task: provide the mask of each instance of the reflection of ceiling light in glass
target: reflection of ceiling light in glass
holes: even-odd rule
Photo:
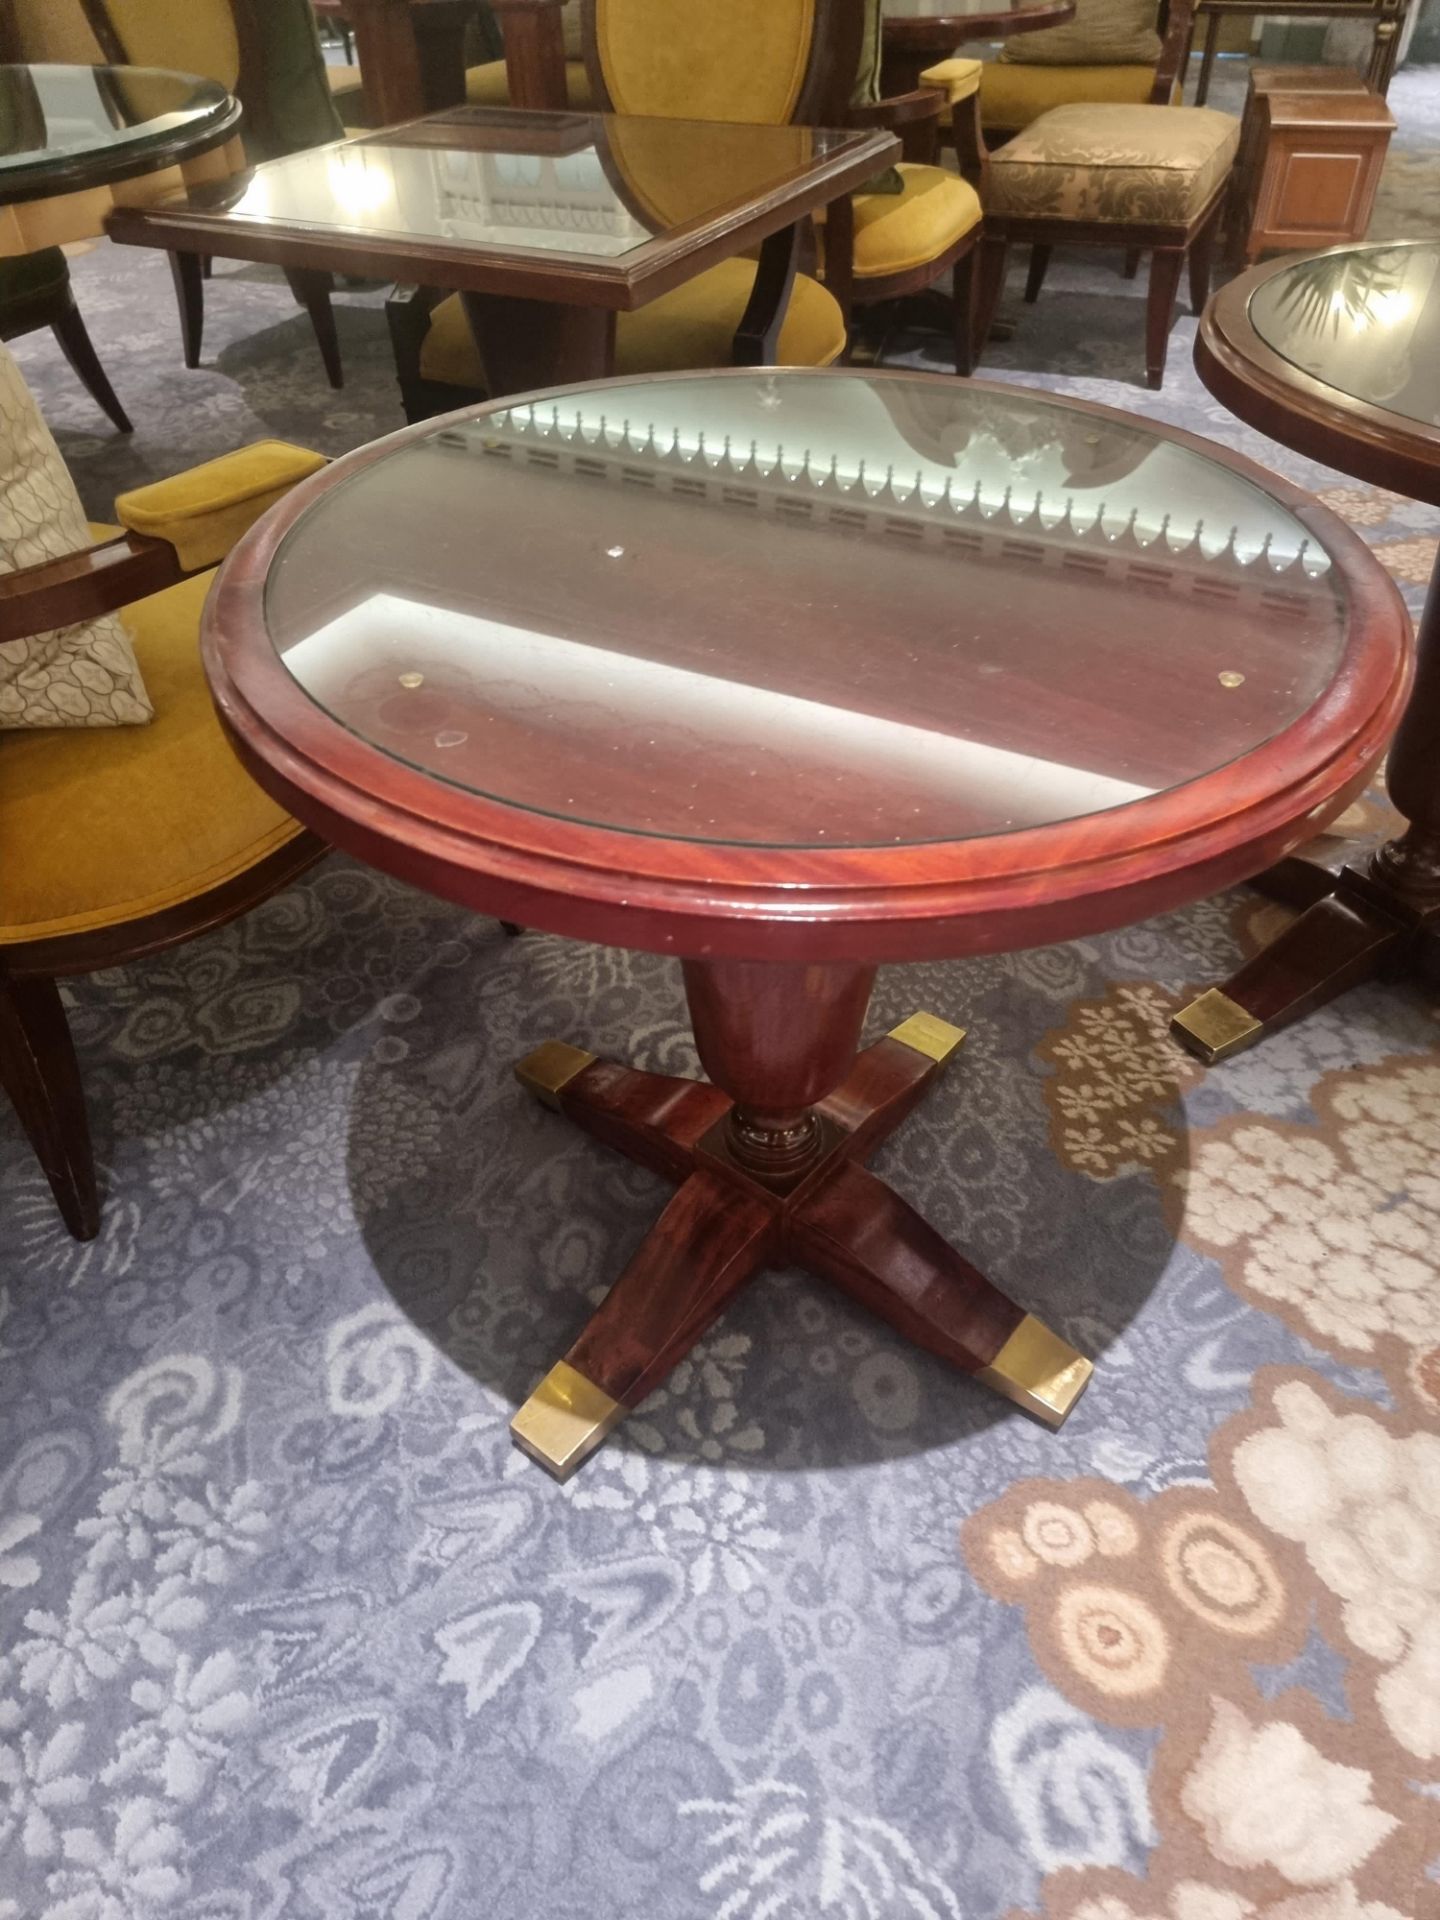
[[[341,151],[331,157],[327,166],[328,183],[335,199],[347,215],[356,216],[374,213],[393,198],[393,181],[387,167],[371,167],[368,154]]]

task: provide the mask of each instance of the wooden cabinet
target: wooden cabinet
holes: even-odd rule
[[[1252,262],[1268,250],[1311,249],[1364,238],[1395,120],[1387,106],[1360,75],[1345,69],[1256,65],[1252,72],[1237,169],[1231,245],[1231,259]]]

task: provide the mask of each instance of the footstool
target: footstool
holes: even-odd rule
[[[1008,243],[1027,242],[1033,247],[1026,300],[1037,298],[1053,245],[1118,246],[1133,255],[1152,252],[1146,319],[1146,375],[1151,389],[1162,384],[1169,330],[1182,267],[1188,260],[1192,305],[1198,315],[1207,297],[1212,249],[1239,140],[1239,121],[1214,109],[1164,105],[1082,105],[1063,106],[1046,112],[990,158],[982,246],[981,341],[992,319],[1003,283]]]

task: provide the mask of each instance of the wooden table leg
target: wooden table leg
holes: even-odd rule
[[[1210,81],[1216,56],[1221,17],[1219,13],[1211,13],[1207,19],[1201,66],[1194,105],[1201,106],[1207,102]]]
[[[920,1013],[857,1055],[874,970],[865,967],[686,962],[684,976],[706,1083],[636,1072],[557,1041],[548,1042],[516,1067],[522,1085],[599,1139],[676,1182],[678,1191],[603,1303],[511,1424],[516,1443],[557,1477],[566,1478],[659,1383],[762,1266],[797,1259],[869,1306],[914,1341],[991,1385],[1051,1425],[1059,1425],[1088,1383],[1092,1365],[1002,1293],[860,1162],[900,1124],[961,1046],[962,1030]]]
[[[607,377],[613,371],[615,319],[613,310],[534,300],[466,293],[461,296],[485,373],[487,390],[492,398],[552,385],[576,383]]]
[[[383,128],[461,103],[465,97],[463,43],[468,9],[463,0],[415,5],[409,0],[349,0],[348,8],[367,104],[374,127]]]
[[[1440,928],[1440,559],[1439,555],[1419,627],[1416,683],[1390,752],[1386,779],[1391,801],[1410,823],[1406,832],[1379,849],[1363,871],[1345,868],[1287,931],[1220,988],[1206,991],[1174,1017],[1171,1032],[1209,1065],[1230,1056],[1394,963],[1410,963],[1427,972]]]

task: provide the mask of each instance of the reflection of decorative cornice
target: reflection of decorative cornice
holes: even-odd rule
[[[627,210],[613,205],[605,207],[555,201],[530,202],[465,194],[443,187],[439,198],[442,217],[457,223],[468,223],[479,237],[496,226],[566,233],[598,233],[613,237],[640,239],[644,234]]]
[[[1029,504],[1016,503],[1008,487],[999,503],[986,502],[979,482],[968,492],[950,480],[928,485],[922,471],[911,482],[897,478],[893,467],[846,476],[807,447],[798,462],[779,445],[771,456],[752,441],[741,455],[726,434],[718,447],[701,432],[694,447],[683,445],[678,431],[611,423],[604,414],[563,418],[557,405],[543,411],[532,406],[498,410],[472,426],[443,429],[435,438],[443,444],[497,458],[521,458],[544,470],[667,492],[677,498],[875,537],[948,548],[976,557],[1031,565],[1217,603],[1242,600],[1290,618],[1306,614],[1331,561],[1307,539],[1286,559],[1272,557],[1272,535],[1248,558],[1237,550],[1238,526],[1216,552],[1205,551],[1202,521],[1177,541],[1169,514],[1152,538],[1141,537],[1135,508],[1118,529],[1105,526],[1106,502],[1091,515],[1068,494],[1059,511],[1038,493]]]

